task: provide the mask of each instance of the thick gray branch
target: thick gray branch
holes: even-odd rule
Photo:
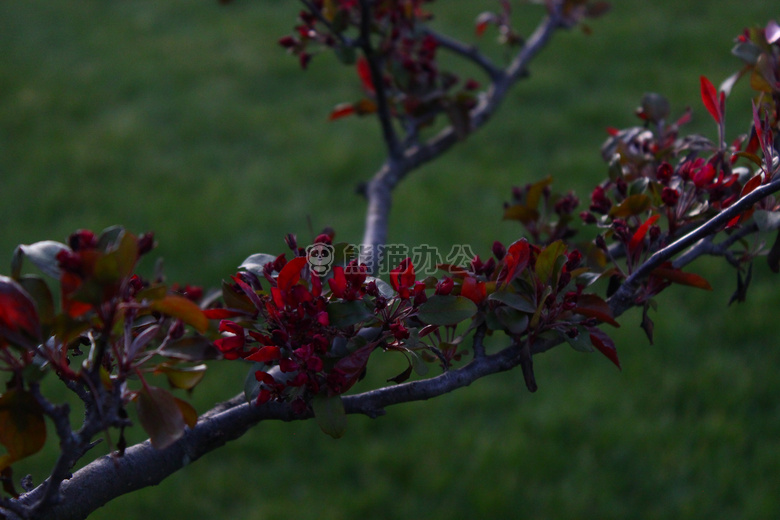
[[[264,420],[288,421],[312,418],[311,413],[296,416],[287,404],[272,402],[259,406],[248,404],[241,395],[217,406],[201,417],[195,428],[188,430],[181,439],[166,449],[157,450],[147,441],[127,449],[123,457],[104,456],[90,463],[61,484],[61,501],[35,517],[41,520],[72,520],[86,518],[90,513],[116,497],[156,484],[206,454],[241,436],[251,427]],[[371,417],[382,415],[388,406],[414,401],[425,400],[451,392],[488,375],[512,369],[519,363],[519,348],[511,346],[497,354],[481,357],[456,370],[451,370],[433,378],[379,389],[342,398],[347,413],[367,415]],[[20,505],[29,506],[38,502],[44,489],[40,486],[19,498]]]

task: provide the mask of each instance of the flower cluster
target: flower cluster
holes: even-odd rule
[[[445,113],[460,131],[468,132],[468,111],[477,104],[473,92],[480,87],[475,80],[466,80],[457,91],[455,87],[461,83],[457,75],[440,69],[436,54],[440,45],[436,37],[421,26],[432,17],[422,6],[432,0],[406,0],[395,2],[380,2],[373,5],[366,24],[363,2],[354,0],[314,0],[301,13],[294,33],[280,39],[279,44],[298,57],[303,68],[307,66],[317,48],[333,49],[340,60],[354,65],[367,97],[356,102],[338,105],[331,113],[330,118],[336,119],[353,114],[369,114],[377,111],[377,89],[381,87],[392,116],[403,119],[409,126],[417,128],[429,125],[438,114]],[[369,51],[367,45],[369,39],[376,42]]]
[[[221,319],[219,329],[224,335],[214,342],[226,359],[241,359],[255,363],[251,371],[254,382],[248,395],[259,404],[272,400],[289,400],[297,412],[304,412],[316,396],[336,396],[348,390],[362,376],[371,353],[377,349],[402,352],[410,363],[407,370],[390,380],[401,382],[409,378],[413,369],[421,369],[417,360],[438,361],[445,370],[462,357],[458,324],[469,321],[482,324],[489,331],[504,331],[516,342],[531,345],[550,334],[575,344],[578,349],[589,350],[596,347],[618,363],[613,343],[596,326],[603,321],[616,325],[605,302],[595,295],[586,293],[578,277],[587,271],[582,265],[583,255],[557,240],[541,248],[521,239],[507,247],[496,241],[491,259],[484,261],[477,256],[466,266],[442,264],[443,276],[418,281],[412,261],[406,257],[389,274],[389,284],[368,275],[364,267],[353,260],[335,266],[322,279],[310,270],[305,256],[296,256],[288,262],[284,256],[254,255],[246,260],[231,284],[223,286],[225,307],[206,310],[208,317]],[[292,238],[288,242],[296,254],[301,253]]]

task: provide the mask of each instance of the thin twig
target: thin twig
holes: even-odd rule
[[[409,173],[446,152],[460,140],[455,128],[450,125],[423,144],[408,147],[404,151],[401,160],[387,160],[366,186],[365,192],[368,202],[363,240],[361,250],[361,262],[367,264],[371,273],[376,273],[381,261],[379,254],[380,246],[386,244],[393,189]],[[517,54],[506,70],[500,74],[496,74],[489,88],[481,95],[476,107],[470,112],[470,132],[475,131],[485,125],[501,104],[513,84],[524,77],[528,65],[548,42],[555,31],[563,26],[556,17],[548,17],[542,21]],[[382,89],[377,88],[377,94]]]
[[[392,122],[392,117],[384,81],[380,65],[381,56],[377,54],[371,43],[371,31],[372,9],[370,0],[360,0],[361,14],[360,39],[359,43],[367,61],[376,98],[377,110],[384,141],[387,147],[389,162],[393,163],[400,159],[402,154],[397,135]]]
[[[739,199],[733,204],[698,227],[655,253],[633,272],[610,299],[609,303],[614,315],[618,316],[633,306],[634,295],[641,281],[648,277],[656,268],[698,241],[720,231],[733,219],[746,211],[756,203],[766,197],[780,190],[780,179],[761,186]],[[691,260],[699,255],[691,254]]]
[[[466,45],[460,41],[426,27],[425,32],[434,38],[438,45],[472,62],[481,68],[493,82],[501,80],[504,75],[504,71],[493,63],[484,53],[480,52],[478,47]]]

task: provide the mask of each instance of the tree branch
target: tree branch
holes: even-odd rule
[[[733,219],[749,209],[756,203],[775,192],[780,191],[780,179],[776,179],[757,188],[739,199],[733,204],[687,234],[665,247],[656,252],[629,276],[613,296],[608,300],[614,315],[618,316],[634,305],[635,294],[641,281],[648,277],[659,266],[695,243],[720,231]],[[686,254],[685,263],[689,262],[705,253],[705,245],[700,251],[693,251]],[[678,267],[685,264],[677,264]]]
[[[376,97],[377,112],[384,140],[388,150],[388,162],[392,164],[401,158],[402,154],[397,135],[393,126],[391,113],[386,92],[384,86],[384,80],[379,61],[382,57],[377,55],[371,43],[371,6],[369,0],[360,0],[361,10],[360,38],[359,42],[368,64],[371,78]]]
[[[379,247],[387,243],[387,232],[392,201],[392,191],[408,173],[443,154],[460,140],[454,127],[448,126],[438,134],[422,145],[408,144],[399,160],[388,159],[370,180],[365,191],[368,201],[364,236],[362,242],[361,261],[368,266],[370,272],[375,273],[381,260]],[[563,27],[557,17],[547,17],[539,25],[504,72],[493,71],[489,74],[493,80],[488,90],[481,96],[477,105],[470,113],[470,131],[475,131],[484,126],[502,103],[511,86],[526,75],[527,66],[548,42],[555,30]],[[461,48],[459,52],[473,60],[482,60],[474,57],[474,51]]]
[[[438,45],[472,62],[481,68],[493,82],[500,81],[504,75],[504,71],[496,65],[475,46],[469,46],[459,41],[437,32],[430,28],[426,28],[425,32],[434,38]]]
[[[44,500],[50,492],[44,483],[12,503],[15,510],[43,505],[35,518],[64,520],[85,518],[91,512],[118,496],[160,483],[165,478],[206,454],[243,435],[248,429],[265,420],[293,421],[313,418],[312,411],[297,416],[287,403],[270,402],[260,406],[246,403],[242,394],[216,406],[201,417],[194,428],[186,431],[182,438],[165,450],[157,450],[147,441],[129,448],[123,457],[104,456],[92,462],[61,483],[57,501]],[[430,399],[469,385],[482,377],[509,370],[528,361],[529,354],[539,354],[563,342],[556,338],[534,342],[532,346],[525,342],[515,342],[496,354],[486,355],[481,348],[482,337],[479,329],[475,337],[475,358],[461,368],[447,371],[433,378],[401,384],[343,397],[346,413],[377,417],[384,414],[387,406]],[[691,245],[719,231],[733,218],[750,208],[753,204],[780,189],[780,178],[760,187],[740,199],[732,206],[653,255],[631,275],[609,302],[615,317],[634,305],[633,296],[639,283],[658,266]],[[699,250],[686,252],[686,262],[706,253],[708,248],[700,245]],[[8,504],[7,514],[12,515],[12,506]],[[733,244],[733,240],[729,239],[723,243]]]
[[[89,464],[62,483],[60,500],[35,516],[40,520],[69,520],[82,519],[114,498],[156,484],[206,454],[241,436],[249,429],[264,420],[292,421],[313,418],[311,411],[297,416],[287,403],[270,402],[260,406],[246,403],[242,393],[216,407],[202,416],[194,428],[186,431],[182,438],[166,449],[160,450],[153,448],[148,440],[127,449],[123,457],[102,456]],[[430,399],[469,385],[482,377],[512,369],[520,363],[520,348],[513,345],[495,354],[480,357],[458,369],[447,371],[436,377],[397,385],[343,397],[346,412],[350,414],[362,414],[373,418],[385,414],[385,407],[410,402]],[[21,496],[17,504],[28,507],[39,502],[45,490],[41,485],[32,491]]]

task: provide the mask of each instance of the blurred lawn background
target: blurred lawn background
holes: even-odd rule
[[[780,361],[774,317],[780,308],[776,278],[758,261],[747,304],[726,306],[735,285],[734,271],[723,263],[703,261],[694,266],[716,286],[711,294],[673,287],[659,299],[655,346],[650,346],[638,326],[640,314],[629,312],[616,336],[624,370],[620,372],[601,356],[580,354],[563,347],[535,359],[540,390],[529,395],[519,373],[501,374],[434,401],[393,408],[381,419],[350,417],[347,437],[334,442],[312,423],[264,424],[157,486],[118,499],[89,517],[95,519],[240,518],[245,519],[444,518],[768,518],[780,516]],[[98,1],[39,0],[0,2],[0,249],[9,261],[15,245],[45,239],[64,240],[73,230],[121,224],[136,232],[156,231],[169,280],[215,286],[252,252],[284,252],[283,235],[293,231],[306,243],[323,225],[335,227],[339,241],[360,242],[365,204],[353,193],[356,183],[367,179],[384,157],[376,123],[368,118],[326,122],[331,106],[361,95],[355,79],[329,56],[316,57],[306,73],[275,44],[294,24],[298,6],[293,0],[238,0],[224,8],[215,1]],[[632,112],[645,91],[662,92],[671,99],[675,115],[689,105],[695,107],[694,129],[713,137],[715,129],[699,102],[699,74],[718,83],[740,66],[728,51],[740,30],[778,15],[769,1],[625,0],[586,35],[578,30],[558,34],[486,129],[408,178],[396,191],[390,241],[409,245],[430,244],[448,251],[453,244],[467,244],[485,256],[494,238],[509,243],[521,232],[515,224],[501,221],[501,206],[513,186],[553,175],[559,188],[574,186],[583,200],[606,171],[598,153],[607,127],[637,124]],[[200,412],[241,390],[245,368],[237,363],[216,365],[193,397]],[[473,17],[496,2],[440,1],[436,27],[473,41]],[[740,84],[729,103],[729,137],[744,130],[749,116],[748,85]],[[39,482],[55,447],[16,470],[33,472]],[[521,26],[531,28],[541,12],[536,7],[515,9]],[[396,362],[377,354],[375,374],[360,389],[383,383],[383,364]]]

